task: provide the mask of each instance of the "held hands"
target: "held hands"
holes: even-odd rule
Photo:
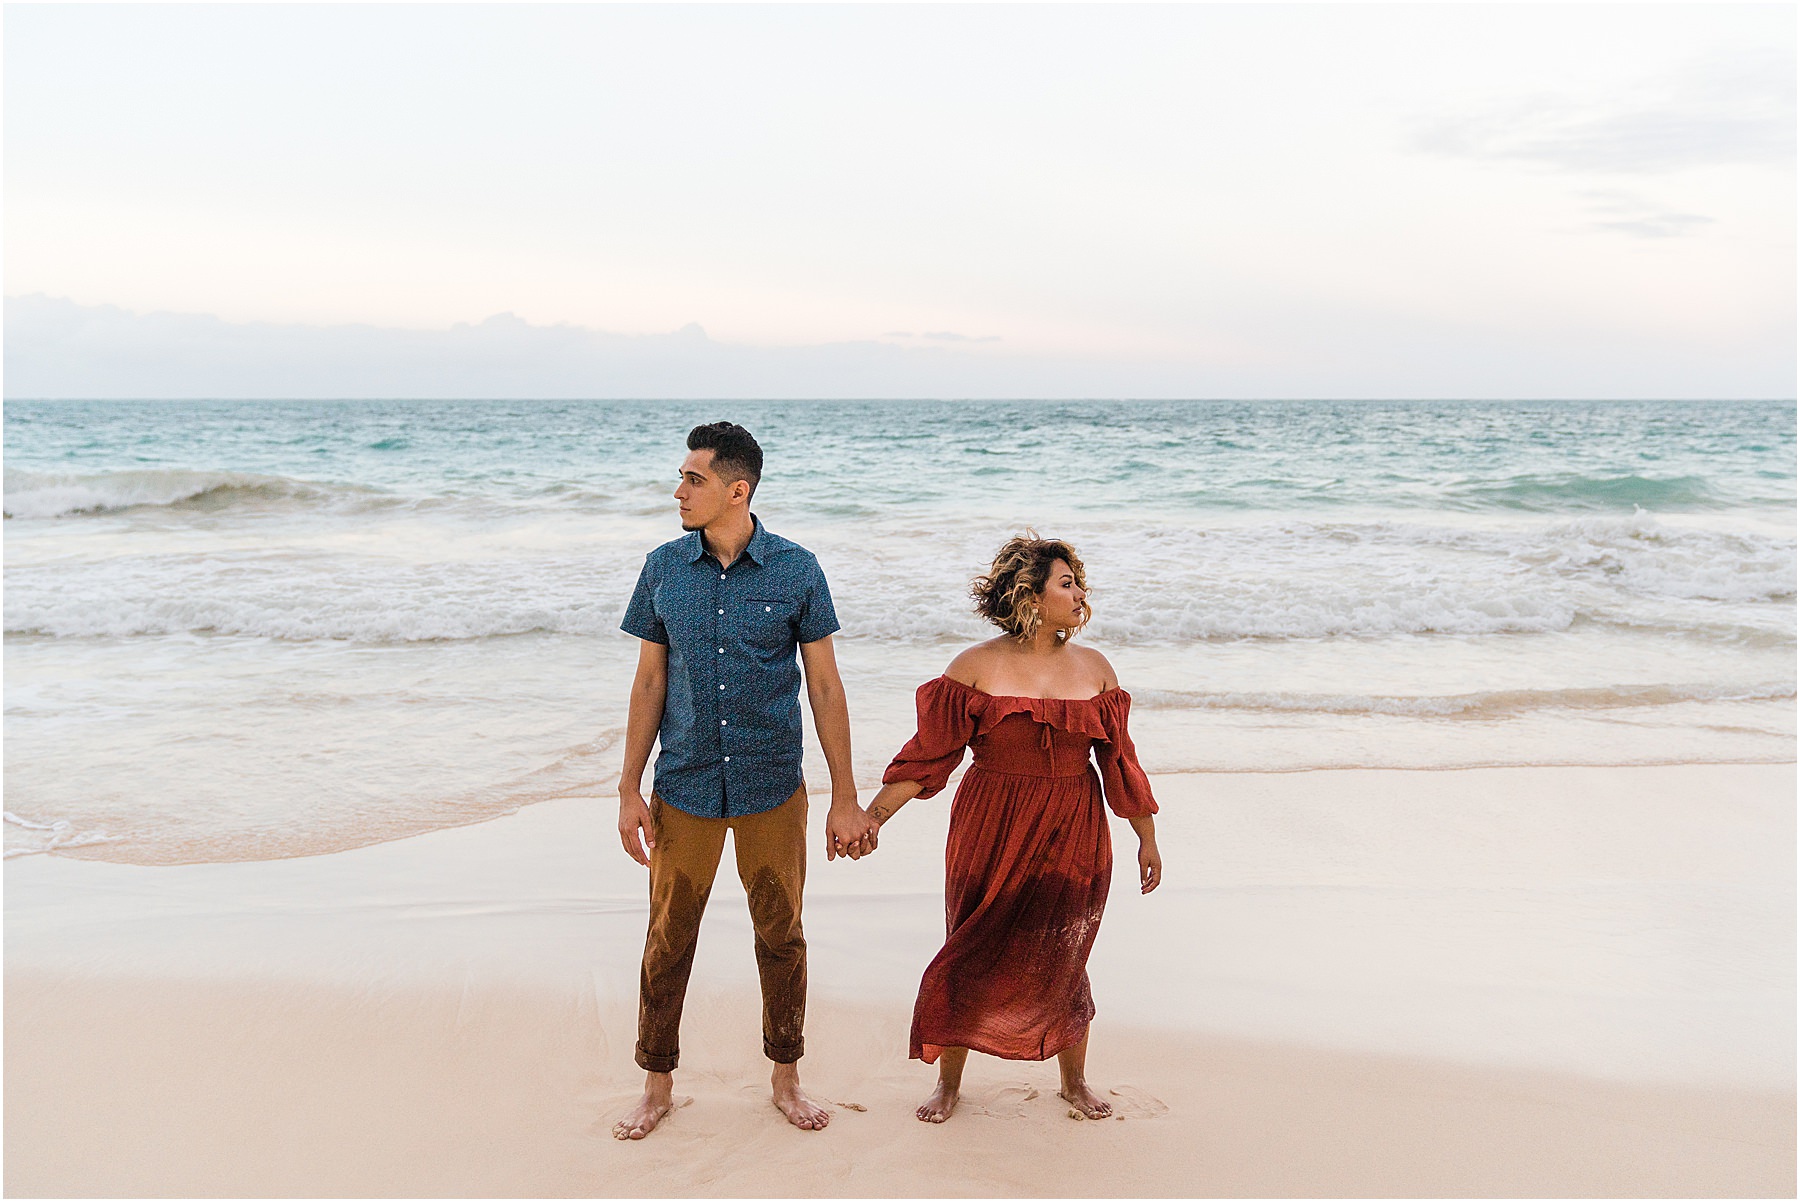
[[[880,823],[857,803],[853,794],[843,799],[834,798],[828,816],[826,830],[826,852],[828,861],[843,856],[855,860],[873,852],[877,846]]]
[[[654,826],[650,810],[639,790],[621,787],[619,793],[620,801],[618,829],[625,852],[642,866],[649,867],[648,848],[653,848],[655,843]]]
[[[834,801],[827,820],[827,860],[842,856],[857,859],[876,850],[880,823],[859,806],[853,797],[846,801]],[[649,867],[648,853],[655,845],[654,823],[648,806],[639,790],[621,788],[618,829],[624,852],[641,865]]]

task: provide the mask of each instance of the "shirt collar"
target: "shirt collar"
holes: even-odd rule
[[[753,536],[743,552],[750,560],[760,566],[764,565],[768,553],[771,549],[772,536],[768,536],[759,520],[752,512]]]
[[[761,567],[764,563],[773,537],[767,534],[760,520],[752,512],[753,535],[742,554]],[[698,563],[707,553],[702,532],[696,529],[687,535],[686,555],[691,563]]]

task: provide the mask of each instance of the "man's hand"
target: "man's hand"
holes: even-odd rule
[[[620,801],[618,829],[625,852],[641,865],[649,868],[648,849],[654,847],[654,827],[649,808],[639,790],[622,788],[619,793]]]
[[[828,861],[840,856],[857,859],[876,850],[879,823],[852,799],[847,801],[834,801],[828,814],[826,834],[826,852]]]

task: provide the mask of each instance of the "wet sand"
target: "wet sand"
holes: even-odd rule
[[[1089,1073],[1123,1118],[1079,1123],[1055,1096],[1055,1066],[972,1058],[960,1111],[940,1128],[913,1119],[932,1072],[904,1058],[912,988],[937,935],[943,809],[918,802],[890,827],[874,861],[812,866],[807,914],[814,969],[804,1080],[836,1113],[824,1133],[793,1131],[769,1104],[742,890],[722,871],[702,937],[676,1089],[686,1103],[646,1142],[615,1142],[610,1123],[635,1098],[634,988],[645,911],[601,798],[548,802],[493,821],[312,859],[164,868],[27,856],[6,865],[5,1185],[8,1195],[820,1196],[1794,1196],[1793,766],[1189,775],[1156,780],[1170,886],[1146,899],[1117,884],[1092,966],[1099,1007]],[[1114,824],[1121,868],[1129,870],[1130,832]]]

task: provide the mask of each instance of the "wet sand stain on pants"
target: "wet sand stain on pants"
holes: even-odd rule
[[[648,1071],[673,1072],[679,1061],[679,1026],[700,925],[722,855],[727,830],[732,832],[738,873],[747,893],[763,999],[764,1054],[777,1063],[793,1063],[802,1057],[806,991],[806,948],[801,919],[806,853],[807,800],[803,786],[780,806],[751,816],[706,819],[687,814],[653,794],[651,807],[656,843],[650,854],[650,917],[641,972],[637,1064]]]

